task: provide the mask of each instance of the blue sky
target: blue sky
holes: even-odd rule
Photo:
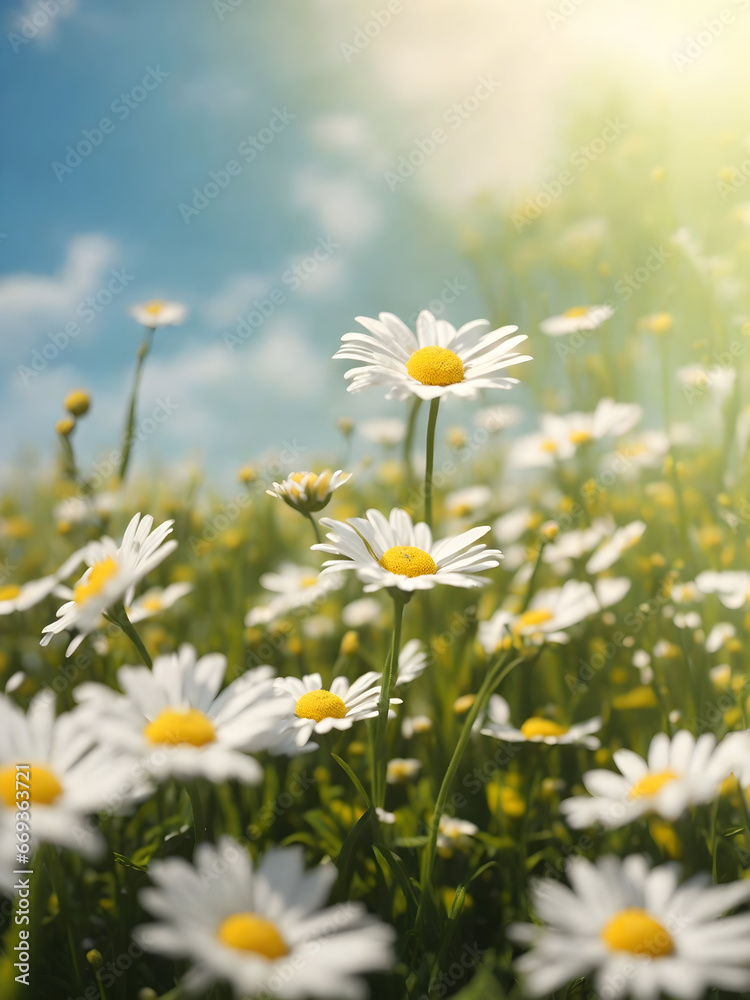
[[[561,4],[439,0],[396,0],[388,24],[372,25],[373,3],[315,0],[274,4],[202,0],[48,1],[49,17],[38,0],[3,7],[2,111],[6,144],[0,178],[7,196],[0,226],[0,307],[3,313],[0,466],[5,472],[30,448],[44,465],[54,453],[53,427],[66,391],[81,384],[95,396],[92,417],[80,426],[78,446],[88,461],[116,446],[140,330],[127,315],[129,305],[157,296],[186,302],[191,312],[185,327],[159,331],[143,385],[141,416],[169,396],[175,411],[139,449],[139,462],[200,460],[222,482],[244,461],[274,451],[297,435],[311,455],[335,441],[334,420],[344,414],[396,415],[397,404],[348,396],[341,376],[346,365],[328,360],[356,315],[390,310],[409,318],[456,281],[463,289],[444,315],[459,324],[487,312],[458,246],[465,206],[488,188],[509,189],[543,172],[560,135],[562,110],[584,65],[604,64],[627,79],[636,54],[640,78],[650,72],[676,78],[669,54],[700,21],[699,7],[670,20],[645,3],[630,4],[626,22],[589,2],[555,26],[548,15]],[[416,174],[393,184],[393,170],[458,102],[465,102],[488,75],[497,85]],[[277,288],[285,299],[247,342],[230,352],[224,339],[242,315]],[[67,173],[55,165],[108,118],[98,144]],[[181,211],[211,179],[212,172],[228,183],[188,222]],[[708,54],[688,87],[721,70],[721,55]],[[73,321],[79,330],[60,351],[50,346]],[[25,44],[19,41],[26,18],[42,25]],[[81,312],[92,295],[101,308],[89,322]],[[27,370],[46,348],[48,365],[33,376]],[[113,271],[126,281],[123,291],[108,293]],[[289,279],[294,267],[308,268],[304,282]]]

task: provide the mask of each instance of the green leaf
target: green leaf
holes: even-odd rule
[[[412,915],[416,917],[417,899],[414,892],[414,887],[407,873],[403,867],[403,863],[400,857],[383,844],[377,845],[373,844],[373,850],[382,870],[386,874],[386,869],[390,871],[395,881],[405,896],[408,908],[413,911]]]
[[[331,756],[345,772],[365,802],[369,810],[372,806],[371,801],[359,779],[349,765],[341,758],[332,752]]]

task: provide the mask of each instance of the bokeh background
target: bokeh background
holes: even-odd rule
[[[48,469],[55,457],[54,427],[66,391],[81,385],[94,396],[92,415],[77,435],[76,450],[85,463],[118,444],[140,330],[126,312],[131,304],[155,297],[185,301],[191,312],[185,326],[158,331],[139,400],[142,417],[168,398],[174,411],[137,448],[140,472],[202,464],[218,486],[232,481],[238,465],[295,440],[312,456],[337,442],[336,418],[402,414],[397,404],[346,394],[342,363],[329,361],[342,333],[355,328],[354,317],[390,310],[409,320],[429,305],[457,324],[482,315],[516,323],[531,336],[530,354],[544,353],[538,319],[576,304],[553,280],[520,290],[513,269],[542,226],[514,226],[513,214],[567,168],[575,180],[548,212],[563,215],[571,197],[581,218],[565,217],[565,225],[593,234],[601,221],[582,210],[586,188],[614,208],[606,239],[617,245],[617,200],[628,185],[661,183],[666,193],[657,204],[662,230],[695,224],[707,256],[730,211],[741,230],[750,126],[747,111],[750,2],[659,0],[391,0],[290,0],[277,4],[245,0],[131,0],[126,4],[86,0],[3,3],[2,110],[5,142],[0,177],[6,201],[0,222],[1,475]],[[238,322],[275,290],[284,298],[241,344],[231,343]],[[393,180],[400,163],[439,126],[448,136],[411,175]],[[573,157],[619,115],[623,133],[584,167]],[[68,154],[104,117],[114,125],[78,162]],[[213,198],[194,198],[233,159],[241,168]],[[584,301],[607,297],[611,289],[582,279],[576,287]],[[665,291],[664,307],[679,312],[679,288]],[[106,294],[114,271],[126,278],[122,292]],[[484,79],[483,97],[455,118]],[[540,369],[554,385],[554,354]],[[62,332],[71,322],[80,330],[66,345]],[[728,194],[720,178],[737,181]]]

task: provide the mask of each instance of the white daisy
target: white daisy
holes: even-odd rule
[[[230,981],[236,997],[273,996],[290,1000],[303,1000],[307,997],[338,997],[344,1000],[364,1000],[368,991],[359,974],[393,967],[394,930],[368,915],[362,904],[347,902],[322,910],[339,872],[332,863],[305,872],[302,847],[271,848],[254,868],[250,855],[234,839],[224,836],[216,845],[202,844],[196,848],[193,865],[179,857],[153,862],[148,870],[155,887],[141,891],[142,904],[160,922],[135,928],[134,938],[146,950],[189,960],[191,968],[183,983],[188,991],[203,994],[215,981]]]
[[[512,350],[527,339],[526,335],[511,336],[519,329],[513,325],[490,331],[487,320],[475,320],[457,329],[446,321],[437,319],[427,310],[418,315],[416,336],[397,316],[381,312],[378,319],[357,316],[357,320],[369,333],[347,333],[342,338],[343,345],[333,357],[363,362],[362,366],[348,370],[344,377],[352,380],[347,389],[353,393],[377,384],[387,387],[386,398],[405,400],[412,394],[427,400],[449,395],[474,399],[480,389],[508,389],[519,380],[497,374],[503,369],[533,359]]]
[[[584,330],[589,331],[595,330],[614,314],[614,309],[608,305],[597,305],[593,306],[573,306],[561,314],[555,315],[544,320],[539,324],[542,332],[549,336],[559,336],[573,333]]]
[[[331,530],[327,535],[329,543],[315,544],[312,548],[345,558],[325,561],[323,573],[336,572],[343,569],[354,569],[364,585],[365,593],[385,588],[395,588],[407,592],[430,589],[438,584],[467,588],[485,585],[489,581],[477,573],[498,566],[503,553],[475,542],[491,530],[486,525],[434,543],[430,528],[424,523],[413,524],[411,517],[402,509],[394,508],[388,519],[376,509],[367,510],[365,518],[349,518],[345,523],[322,517],[320,523]]]
[[[165,588],[157,587],[151,588],[133,600],[127,609],[128,617],[131,623],[137,623],[170,608],[179,600],[193,590],[192,584],[185,582],[180,582],[169,585]]]
[[[599,544],[602,539],[614,531],[614,525],[609,523],[604,519],[597,519],[589,528],[577,529],[559,534],[554,540],[546,545],[542,554],[542,560],[546,563],[555,565],[564,561],[581,559]]]
[[[96,626],[101,614],[122,599],[126,605],[131,604],[135,585],[165,559],[177,546],[176,540],[164,541],[172,529],[173,520],[168,520],[152,531],[153,516],[136,514],[129,523],[119,546],[108,536],[89,543],[82,552],[80,561],[86,561],[89,567],[70,593],[72,599],[58,609],[57,620],[44,628],[41,644],[46,645],[54,635],[66,631],[78,630],[79,634],[75,641],[75,646]],[[73,651],[69,646],[67,656]]]
[[[280,565],[278,571],[261,575],[260,582],[262,586],[276,595],[267,604],[251,609],[245,617],[245,625],[251,627],[260,624],[266,624],[276,618],[294,609],[319,605],[324,602],[329,594],[341,588],[344,582],[344,574],[331,574],[321,575],[319,569],[286,562]]]
[[[478,826],[468,821],[444,815],[440,817],[437,840],[437,849],[439,854],[444,857],[450,856],[457,850],[465,850],[471,846],[471,839],[479,830]]]
[[[363,422],[358,427],[359,432],[366,440],[384,447],[394,447],[404,439],[406,432],[406,423],[399,418],[382,418]]]
[[[572,745],[583,746],[589,749],[599,749],[600,740],[591,734],[601,731],[602,717],[596,717],[583,722],[565,726],[541,716],[531,716],[518,729],[510,724],[510,708],[506,700],[498,695],[491,695],[488,707],[488,717],[480,731],[484,735],[488,735],[505,742],[525,742],[544,743],[548,745]]]
[[[675,820],[690,806],[711,801],[717,796],[720,784],[731,770],[726,753],[715,750],[716,740],[712,733],[704,733],[696,739],[688,730],[680,730],[670,739],[666,733],[659,733],[651,740],[647,761],[631,750],[622,748],[613,753],[614,762],[620,773],[603,769],[595,769],[584,774],[583,783],[590,795],[573,797],[561,803],[561,809],[571,827],[580,828],[599,823],[608,828],[620,827],[648,813],[654,813],[668,820]]]
[[[593,413],[573,412],[563,415],[541,414],[541,431],[525,435],[515,441],[510,451],[509,462],[518,468],[527,467],[550,466],[573,457],[578,447],[609,437],[618,437],[630,431],[642,417],[642,407],[637,404],[619,403],[609,398],[602,398],[598,403]]]
[[[601,606],[593,587],[587,581],[569,580],[561,587],[539,590],[533,597],[527,610],[519,615],[505,609],[499,609],[488,621],[478,623],[478,641],[487,654],[491,655],[500,649],[524,642],[538,644],[549,642],[567,643],[569,638],[564,630],[601,611]]]
[[[726,571],[718,572],[709,570],[699,573],[694,582],[702,594],[718,594],[720,600],[725,607],[733,610],[743,607],[750,599],[750,573],[743,571]]]
[[[26,714],[5,695],[0,694],[0,843],[15,845],[17,790],[28,791],[32,850],[40,843],[52,843],[95,858],[103,852],[106,843],[86,817],[104,809],[118,809],[132,801],[139,793],[136,762],[125,755],[115,756],[112,752],[94,746],[94,739],[83,724],[80,711],[55,716],[55,703],[49,692],[41,692],[32,702]],[[0,884],[11,889],[14,878],[8,866],[0,868]],[[19,773],[16,765],[25,765]],[[28,783],[26,790],[19,781]]]
[[[58,586],[60,582],[56,575],[50,575],[45,577],[22,584],[7,584],[0,586],[0,616],[7,615],[17,611],[24,611],[38,604],[52,593]]]
[[[259,783],[264,771],[249,754],[276,747],[284,709],[273,696],[273,669],[264,665],[239,677],[219,693],[226,669],[226,656],[211,653],[198,659],[194,647],[184,643],[177,653],[155,658],[152,671],[144,666],[122,666],[116,675],[124,694],[98,683],[83,683],[74,690],[88,728],[100,743],[125,751],[138,758],[143,768],[157,781],[173,776],[181,778],[204,777],[216,783],[232,778],[251,784]]]
[[[316,749],[317,744],[310,742],[313,734],[324,735],[334,730],[345,731],[355,723],[378,715],[378,705],[381,694],[381,675],[374,671],[368,671],[352,683],[343,677],[336,677],[327,689],[323,688],[321,675],[317,673],[306,675],[301,679],[292,677],[275,679],[274,694],[283,713],[282,736],[286,741],[287,748],[279,751],[296,753]],[[401,704],[401,699],[391,698],[390,705]]]
[[[376,623],[383,617],[383,608],[380,602],[373,598],[360,598],[346,605],[341,612],[342,621],[349,628],[356,628]]]
[[[450,516],[458,518],[466,517],[476,514],[490,504],[492,497],[492,491],[488,486],[478,485],[457,490],[447,494],[444,501],[447,512]]]
[[[280,483],[274,482],[271,489],[265,490],[267,494],[283,500],[293,509],[309,513],[319,511],[327,505],[334,491],[349,481],[353,476],[340,470],[333,472],[327,469],[318,474],[306,471],[293,473]]]
[[[513,941],[533,948],[515,963],[525,978],[524,987],[531,996],[548,996],[571,980],[593,973],[596,994],[613,1000],[631,995],[638,1000],[656,1000],[663,995],[686,1000],[699,1000],[711,985],[735,993],[750,989],[750,914],[722,917],[723,913],[750,899],[750,886],[746,880],[718,885],[711,884],[710,875],[702,873],[679,885],[680,867],[670,863],[650,869],[647,858],[634,854],[623,859],[608,855],[593,862],[580,857],[570,859],[566,870],[572,889],[560,884],[557,879],[538,880],[532,887],[532,910],[544,924],[512,924],[507,931]]]
[[[181,325],[185,321],[188,311],[186,306],[178,302],[159,300],[151,300],[144,303],[136,305],[130,308],[129,315],[142,325],[151,329],[169,325]]]
[[[407,783],[417,776],[422,766],[421,761],[414,758],[393,758],[387,762],[386,775],[386,781],[390,784],[403,784]]]
[[[712,653],[719,651],[727,640],[735,637],[736,633],[736,628],[732,623],[722,622],[713,626],[705,641],[705,648],[707,652]]]
[[[616,529],[612,536],[603,543],[594,553],[586,564],[586,571],[592,574],[600,572],[609,568],[618,560],[627,549],[639,542],[646,529],[646,523],[641,520],[636,520],[623,527]]]
[[[494,535],[502,545],[508,545],[518,541],[535,524],[539,524],[538,520],[535,522],[534,512],[530,506],[522,506],[510,511],[496,519],[492,526]]]
[[[479,427],[490,432],[495,432],[517,426],[523,420],[523,412],[518,408],[513,406],[501,404],[481,409],[474,416],[474,424]]]

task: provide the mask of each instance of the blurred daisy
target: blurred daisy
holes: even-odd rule
[[[192,584],[184,582],[179,582],[170,585],[165,588],[157,587],[151,588],[138,597],[134,599],[127,609],[129,620],[134,623],[144,620],[172,607],[176,602],[193,590]]]
[[[193,865],[179,857],[153,862],[148,870],[155,887],[141,890],[142,905],[160,922],[135,928],[134,937],[145,950],[188,960],[191,967],[182,984],[188,992],[204,995],[213,982],[229,981],[236,997],[272,996],[294,1000],[315,997],[361,1000],[367,993],[361,973],[392,968],[394,930],[368,915],[362,903],[347,902],[322,910],[338,874],[335,864],[323,864],[308,872],[304,868],[304,853],[301,847],[270,848],[255,867],[249,854],[238,842],[224,835],[215,846],[203,843],[196,848]]]
[[[8,615],[16,611],[24,611],[38,604],[52,593],[60,584],[59,578],[55,575],[51,575],[19,585],[13,584],[0,585],[0,616]]]
[[[341,615],[343,623],[350,628],[357,628],[378,622],[383,617],[383,607],[375,598],[360,598],[346,605],[342,610]]]
[[[665,733],[659,733],[651,740],[647,761],[631,750],[623,748],[615,751],[613,757],[620,774],[601,768],[584,773],[583,783],[590,795],[573,797],[561,803],[561,809],[570,825],[575,828],[588,827],[597,822],[607,828],[621,827],[646,814],[654,813],[668,820],[675,820],[690,806],[711,801],[717,796],[720,785],[731,769],[724,753],[715,752],[716,739],[712,733],[705,733],[696,739],[688,730],[680,730],[671,738]]]
[[[707,652],[712,653],[719,651],[728,639],[734,638],[736,634],[736,629],[734,625],[726,622],[718,623],[712,628],[705,641],[705,648]]]
[[[542,559],[545,563],[556,564],[565,560],[574,560],[581,559],[599,544],[602,539],[614,531],[614,527],[602,518],[594,522],[591,527],[573,530],[559,534],[552,542],[547,544],[542,554]]]
[[[614,314],[614,309],[608,305],[597,305],[593,306],[573,306],[561,314],[555,315],[544,320],[539,324],[542,332],[549,336],[559,336],[574,333],[580,331],[591,331],[596,329],[600,326]]]
[[[17,765],[27,765],[23,772],[28,784],[32,844],[34,848],[41,842],[59,845],[93,858],[103,853],[105,841],[86,817],[101,810],[128,804],[138,794],[136,761],[94,746],[94,739],[83,724],[80,711],[68,712],[56,717],[54,699],[49,692],[42,692],[34,698],[26,714],[5,695],[0,694],[0,844],[16,844],[15,829],[17,802]],[[19,864],[0,869],[0,884],[10,891],[16,878],[9,872]]]
[[[410,639],[402,648],[399,655],[398,670],[396,685],[410,683],[421,675],[427,667],[428,657],[425,648],[419,639]]]
[[[471,822],[444,815],[440,817],[437,840],[437,851],[443,857],[449,857],[457,850],[465,850],[471,847],[471,838],[479,832],[479,828]]]
[[[696,577],[695,583],[702,594],[717,594],[723,605],[730,609],[737,609],[743,607],[750,599],[750,573],[743,571],[703,571]]]
[[[413,524],[411,517],[402,509],[394,508],[388,519],[376,509],[367,510],[365,518],[349,518],[345,523],[322,517],[320,524],[332,530],[326,535],[330,542],[314,545],[313,549],[344,557],[324,562],[324,574],[352,568],[364,584],[365,593],[393,587],[406,592],[430,589],[439,584],[465,588],[482,586],[489,581],[477,573],[498,566],[503,553],[475,542],[490,531],[489,527],[478,527],[435,543],[429,528],[425,523]]]
[[[341,588],[344,582],[344,574],[335,574],[321,575],[318,569],[286,562],[280,565],[278,571],[261,575],[260,582],[263,587],[277,595],[264,605],[251,609],[246,616],[244,624],[249,627],[267,623],[278,617],[298,608],[315,606],[321,604],[329,594]]]
[[[398,418],[383,418],[366,421],[359,425],[359,431],[366,440],[384,447],[394,447],[404,439],[406,432],[406,425],[404,421]]]
[[[474,424],[479,427],[490,432],[495,432],[517,426],[523,420],[523,413],[519,408],[509,405],[496,405],[481,409],[474,416]]]
[[[421,762],[417,759],[413,758],[393,758],[387,762],[386,777],[387,784],[403,784],[407,783],[417,776],[422,766]]]
[[[518,438],[511,447],[509,462],[517,467],[529,467],[550,466],[573,457],[578,447],[609,437],[618,437],[630,431],[642,417],[642,408],[637,404],[619,403],[609,398],[602,398],[593,413],[572,412],[565,415],[543,414],[540,419],[541,430]]]
[[[151,329],[155,329],[163,326],[174,325],[181,325],[186,319],[188,310],[186,306],[178,302],[159,300],[150,300],[150,301],[131,307],[128,314],[142,325]]]
[[[293,473],[280,483],[274,482],[271,489],[265,490],[267,494],[283,500],[292,508],[306,513],[319,511],[327,505],[334,491],[349,481],[353,476],[338,469],[335,473],[327,469],[318,474],[306,471]]]
[[[512,924],[507,931],[512,940],[533,949],[516,962],[516,968],[525,976],[524,988],[531,996],[549,996],[570,981],[595,972],[594,985],[597,994],[615,1000],[624,996],[653,1000],[663,995],[688,1000],[698,1000],[712,986],[735,993],[750,989],[750,914],[722,917],[729,910],[750,899],[750,886],[746,880],[713,886],[709,874],[702,873],[679,885],[680,867],[670,863],[650,869],[647,858],[634,854],[623,859],[608,855],[593,862],[581,857],[569,859],[566,869],[572,889],[560,884],[558,879],[540,879],[533,884],[531,909],[544,924]]]
[[[478,623],[478,641],[488,655],[521,642],[536,644],[547,642],[567,643],[569,638],[564,630],[601,610],[595,591],[587,581],[568,580],[562,587],[539,590],[533,597],[527,610],[520,615],[501,608],[488,621]]]
[[[377,716],[381,689],[381,674],[370,670],[352,683],[343,677],[335,678],[328,689],[323,688],[321,675],[317,673],[306,675],[301,679],[292,677],[275,679],[274,693],[285,714],[282,735],[292,752],[315,749],[318,745],[310,742],[313,734],[324,735],[334,730],[343,731],[349,729],[356,722]],[[390,705],[401,704],[401,699],[391,698]]]
[[[127,605],[132,604],[135,585],[165,559],[177,546],[176,540],[164,541],[172,529],[173,520],[168,520],[152,531],[153,516],[136,514],[129,523],[119,546],[108,536],[89,543],[82,553],[82,560],[90,566],[70,593],[72,599],[58,609],[57,621],[43,628],[42,646],[48,644],[53,635],[66,631],[78,630],[79,634],[65,652],[68,656],[97,624],[101,614],[121,600]]]
[[[124,695],[100,683],[83,683],[74,690],[88,729],[99,743],[131,753],[157,782],[172,776],[180,778],[204,777],[216,783],[234,778],[252,785],[262,780],[263,770],[249,754],[274,747],[279,740],[279,724],[285,712],[273,695],[273,668],[263,666],[244,674],[219,693],[226,670],[226,656],[211,653],[198,659],[194,648],[186,643],[174,654],[157,657],[151,670],[144,666],[122,666],[116,674]]]
[[[646,529],[645,521],[637,520],[625,526],[617,529],[596,551],[588,561],[586,565],[586,571],[591,574],[598,573],[611,567],[622,555],[628,549],[639,542]]]
[[[347,389],[353,393],[377,384],[387,387],[386,398],[405,400],[412,394],[424,399],[434,399],[448,395],[474,399],[480,389],[508,389],[519,380],[497,374],[508,367],[533,359],[512,350],[527,339],[526,335],[516,335],[517,326],[506,326],[492,331],[487,320],[475,320],[457,329],[446,321],[437,319],[427,310],[418,315],[416,336],[397,316],[381,312],[378,319],[357,316],[357,320],[369,333],[346,333],[342,338],[343,345],[335,355],[334,359],[348,359],[363,362],[362,366],[348,370],[344,377],[352,380]]]
[[[510,708],[506,700],[498,695],[491,695],[488,707],[488,717],[480,731],[484,735],[488,735],[505,742],[525,742],[544,743],[548,745],[572,745],[583,746],[589,749],[598,749],[601,741],[591,734],[601,731],[602,717],[595,717],[586,721],[568,726],[561,725],[550,719],[539,716],[531,716],[518,729],[510,724]]]
[[[496,519],[492,526],[494,535],[502,545],[508,545],[518,541],[525,533],[539,523],[539,519],[535,517],[534,511],[528,506],[522,506],[514,509]]]
[[[475,514],[488,506],[492,498],[492,492],[488,486],[478,485],[454,491],[446,495],[444,503],[449,516],[458,518],[467,517]]]

